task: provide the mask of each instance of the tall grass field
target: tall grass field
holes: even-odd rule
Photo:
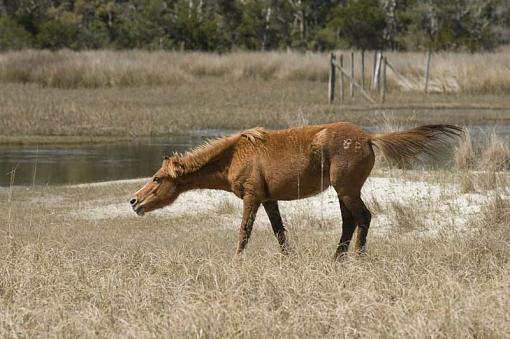
[[[242,260],[233,260],[241,211],[240,200],[227,193],[200,191],[185,194],[172,206],[140,219],[129,208],[127,199],[145,180],[86,185],[1,189],[0,194],[2,213],[0,217],[0,335],[5,338],[30,337],[256,337],[389,337],[393,338],[458,337],[505,338],[510,334],[510,206],[509,175],[500,172],[454,171],[425,172],[417,171],[379,170],[368,181],[363,194],[374,216],[368,242],[368,254],[363,257],[350,257],[341,262],[331,260],[340,235],[340,209],[333,190],[306,200],[282,204],[281,209],[293,248],[292,255],[282,257],[264,212],[259,214],[247,252]],[[466,179],[474,183],[469,190],[463,190]]]
[[[272,52],[238,52],[221,55],[206,53],[127,51],[93,51],[75,52],[67,50],[54,51],[25,51],[4,53],[0,55],[0,82],[35,83],[46,87],[67,88],[83,87],[87,88],[150,85],[148,86],[170,85],[205,77],[214,77],[237,81],[256,78],[266,80],[274,79],[292,81],[327,81],[329,69],[327,53]],[[508,48],[501,48],[498,52],[477,54],[442,52],[434,54],[431,66],[429,91],[435,92],[481,94],[510,94],[510,61]],[[388,70],[389,87],[396,92],[422,91],[424,87],[424,67],[426,58],[424,53],[410,52],[389,52],[385,54],[390,62],[399,73],[405,76],[407,80],[400,79]],[[372,72],[372,51],[367,51],[366,56],[366,78]],[[360,78],[360,52],[355,52],[356,80]],[[345,55],[346,67],[350,69],[350,51],[337,51]]]

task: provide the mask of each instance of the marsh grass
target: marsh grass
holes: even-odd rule
[[[411,126],[428,123],[483,124],[493,123],[508,124],[507,116],[510,111],[508,96],[464,94],[434,95],[398,92],[388,93],[387,105],[369,105],[358,95],[342,104],[336,102],[330,106],[327,101],[327,82],[318,75],[327,64],[321,54],[279,53],[234,53],[223,55],[195,53],[127,51],[123,52],[103,51],[73,52],[69,51],[24,51],[0,54],[0,143],[54,143],[111,140],[185,133],[198,129],[238,130],[258,126],[270,128],[282,128],[341,121],[348,121],[367,127],[383,125],[387,119]]]
[[[510,140],[506,137],[499,135],[494,131],[481,140],[477,140],[477,146],[475,146],[471,136],[472,132],[467,128],[464,138],[457,144],[454,156],[456,168],[462,170],[476,169],[493,172],[498,171],[504,171],[510,169]]]
[[[481,169],[492,171],[501,171],[510,170],[510,140],[502,137],[493,132],[490,136],[486,145],[482,152],[479,165],[477,166]]]
[[[298,215],[285,217],[295,253],[287,257],[279,254],[277,243],[269,228],[256,226],[247,252],[242,261],[232,261],[238,231],[221,226],[224,216],[216,213],[201,214],[192,212],[178,215],[149,215],[143,218],[127,215],[114,218],[86,219],[87,209],[125,201],[140,183],[120,183],[111,185],[13,188],[10,203],[8,190],[0,190],[0,201],[12,207],[12,246],[0,245],[0,336],[5,337],[295,337],[505,337],[510,330],[507,319],[510,306],[509,200],[500,195],[488,200],[480,214],[464,232],[448,229],[436,235],[418,237],[409,225],[409,233],[392,230],[386,234],[370,231],[368,255],[362,258],[350,258],[339,263],[330,260],[339,236],[339,220],[324,229],[318,228],[311,216]],[[454,182],[456,172],[425,174],[421,178],[436,184]],[[427,204],[411,206],[412,214],[405,212],[409,223],[426,208]],[[0,226],[5,231],[7,214],[0,214]],[[406,170],[393,175],[407,177]],[[409,179],[420,175],[409,172]]]
[[[497,172],[504,172],[510,170],[510,140],[493,132],[488,137],[483,140],[478,140],[476,148],[472,140],[471,133],[468,129],[464,137],[457,145],[454,152],[454,168],[460,171],[459,182],[462,188],[462,192],[475,192],[477,189],[482,190],[494,190],[505,186],[501,184],[501,175]]]
[[[481,211],[482,211],[482,217],[486,224],[488,228],[493,228],[499,229],[501,223],[510,223],[510,199],[504,198],[496,191],[491,196],[483,207]]]
[[[205,77],[217,77],[236,81],[247,79],[299,81],[326,81],[328,77],[328,53],[272,52],[235,52],[221,55],[195,52],[133,51],[88,51],[76,52],[68,50],[52,51],[25,50],[0,54],[0,81],[37,84],[56,88],[146,86],[172,85]],[[503,48],[494,53],[436,53],[433,58],[429,88],[433,92],[444,93],[493,94],[500,95],[510,93],[510,61],[507,57],[508,48]],[[390,90],[400,92],[423,91],[424,85],[423,67],[425,60],[425,53],[414,53],[388,52],[387,56],[394,67],[408,79],[404,83],[390,72],[388,74],[388,86]],[[359,53],[356,53],[356,72],[359,79]],[[372,67],[367,60],[367,79]],[[351,51],[338,51],[347,55]],[[369,57],[373,52],[366,52]]]
[[[391,211],[392,223],[394,232],[401,233],[406,233],[424,231],[426,227],[423,221],[424,215],[423,216],[424,210],[418,202],[408,202],[406,205],[400,202],[396,201],[391,203],[389,207]]]
[[[239,212],[239,206],[235,204],[229,200],[224,200],[222,201],[218,201],[214,203],[215,209],[214,207],[214,211],[216,214],[225,215],[231,215]]]
[[[471,171],[467,170],[462,170],[464,171],[459,172],[459,184],[461,188],[460,191],[463,193],[471,193],[476,191],[475,184],[475,177]]]
[[[466,129],[463,137],[455,147],[454,158],[455,167],[460,170],[473,170],[476,166],[476,159],[474,146],[472,141],[471,134],[472,134],[470,130]]]

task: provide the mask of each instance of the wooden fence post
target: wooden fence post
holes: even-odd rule
[[[381,100],[383,104],[385,102],[386,94],[386,88],[387,84],[386,79],[387,58],[385,56],[383,59],[382,66],[381,85]]]
[[[344,76],[343,72],[340,71],[339,77],[340,85],[340,100],[343,104],[344,100]],[[342,69],[343,67],[343,54],[340,54],[339,59],[339,64]]]
[[[376,67],[378,55],[378,51],[374,51],[373,65],[372,69],[371,84],[370,84],[372,89],[374,89],[375,83],[374,85],[375,77]]]
[[[373,87],[372,89],[375,90],[379,90],[380,88],[380,77],[382,62],[383,56],[382,52],[378,52],[376,60],[375,70],[374,74]]]
[[[361,51],[361,84],[362,88],[365,88],[365,51],[363,48]]]
[[[354,79],[354,52],[351,51],[351,58],[350,73],[351,79]],[[354,97],[354,85],[352,81],[351,80],[350,89],[350,94],[351,98]]]
[[[336,57],[333,52],[332,54],[331,52],[330,61],[330,72],[329,76],[328,95],[329,103],[332,103],[334,99],[335,85],[335,71],[336,73],[335,62]]]
[[[430,70],[431,56],[431,48],[429,48],[427,52],[427,57],[425,69],[425,83],[424,92],[427,93],[428,93],[429,74]]]

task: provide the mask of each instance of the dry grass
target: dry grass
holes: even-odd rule
[[[0,84],[0,135],[0,142],[42,142],[56,140],[61,143],[65,138],[81,141],[100,137],[123,138],[186,132],[204,128],[237,130],[257,126],[276,128],[340,121],[349,121],[365,126],[379,126],[389,117],[396,121],[410,121],[407,127],[428,123],[482,124],[490,123],[507,124],[510,110],[415,109],[411,107],[403,109],[378,107],[366,107],[359,97],[349,105],[327,104],[327,86],[326,82],[248,79],[238,82],[215,78],[204,78],[198,81],[183,82],[177,85],[91,89],[87,88],[70,89],[44,88],[30,84]],[[505,97],[489,98],[472,96],[454,99],[464,102],[468,105],[480,102],[495,101],[504,102]],[[394,97],[395,103],[421,99],[415,95]],[[432,100],[452,100],[452,98],[436,97]]]
[[[488,200],[479,216],[468,229],[459,232],[447,227],[437,235],[417,236],[415,231],[382,233],[371,229],[368,256],[337,263],[330,261],[340,232],[338,223],[330,223],[327,228],[319,228],[312,218],[286,216],[286,220],[295,253],[289,257],[278,255],[278,246],[265,220],[260,215],[246,256],[242,262],[231,261],[238,232],[225,225],[225,214],[202,214],[191,210],[179,215],[163,214],[144,217],[122,216],[104,219],[83,218],[84,213],[92,208],[124,202],[141,183],[66,187],[14,188],[11,202],[7,203],[10,190],[0,190],[3,211],[12,211],[9,221],[6,212],[0,215],[1,244],[0,251],[0,336],[5,337],[341,337],[506,337],[510,332],[508,313],[510,306],[510,207],[508,199],[498,195]],[[423,173],[420,178],[445,187],[458,174],[448,172],[443,174]],[[395,173],[395,177],[412,177],[419,174],[404,172]],[[424,214],[430,206],[412,205]],[[11,238],[6,229],[8,222],[12,227]]]
[[[476,164],[475,152],[473,142],[471,137],[472,131],[466,130],[463,138],[457,145],[455,149],[454,156],[455,167],[460,170],[469,170],[475,168]]]
[[[269,52],[263,53],[232,53],[224,55],[201,53],[158,52],[136,51],[94,51],[76,52],[65,50],[55,52],[27,50],[19,52],[10,52],[0,55],[0,80],[7,82],[34,83],[49,87],[67,88],[86,87],[90,88],[105,87],[177,85],[182,82],[207,77],[225,78],[231,80],[258,79],[267,80],[271,79],[284,80],[327,80],[328,65],[324,60],[325,54],[309,53],[305,54]]]
[[[471,136],[472,132],[467,130],[464,138],[456,147],[454,157],[455,167],[460,170],[471,170],[475,169],[492,172],[499,171],[505,171],[510,169],[510,140],[506,137],[504,137],[493,132],[486,138],[483,139],[486,141],[478,140],[476,147]]]
[[[120,86],[146,86],[173,85],[206,77],[213,77],[234,80],[254,79],[296,81],[326,81],[328,76],[328,53],[270,52],[238,52],[221,55],[216,54],[196,53],[129,51],[88,51],[78,52],[63,50],[54,52],[27,50],[0,54],[0,82],[34,83],[44,86],[62,88]],[[510,93],[510,60],[508,56],[508,48],[503,48],[494,53],[436,53],[433,58],[429,88],[431,92],[442,92],[501,95]],[[407,77],[406,81],[400,80],[389,70],[388,86],[391,90],[399,92],[414,91],[423,91],[424,85],[423,71],[425,60],[424,53],[404,53],[388,52],[388,59],[398,72]],[[367,79],[371,71],[371,61],[367,61]],[[367,52],[367,60],[372,60],[372,52]],[[346,68],[350,68],[350,61],[346,60]],[[350,51],[338,51],[347,55]],[[354,66],[359,67],[359,59]],[[358,52],[355,57],[360,58]]]
[[[474,176],[470,171],[466,170],[465,170],[461,172],[460,171],[461,175],[459,175],[459,184],[461,188],[461,192],[464,193],[476,192],[475,184],[475,180]]]
[[[476,146],[471,137],[472,132],[467,130],[465,137],[457,146],[454,152],[454,168],[460,171],[459,182],[462,188],[461,192],[474,192],[478,190],[492,190],[497,189],[500,185],[498,172],[508,171],[510,168],[510,141],[506,138],[492,132],[484,141],[480,139]],[[473,170],[479,171],[473,174]]]
[[[228,200],[223,200],[221,201],[217,201],[214,203],[215,207],[214,209],[214,213],[221,215],[232,215],[236,213],[239,209],[240,208],[240,204],[237,205],[232,202]]]
[[[486,146],[481,155],[481,159],[479,167],[491,171],[499,171],[510,170],[510,140],[497,135],[496,133],[492,133],[488,142]]]
[[[396,233],[405,233],[421,231],[427,229],[423,222],[424,217],[423,214],[427,211],[423,209],[417,201],[405,204],[396,201],[390,204],[391,209],[393,224],[393,228]]]
[[[429,88],[430,92],[443,93],[456,93],[501,95],[510,91],[510,82],[506,80],[510,77],[510,58],[508,58],[509,48],[505,47],[494,53],[455,53],[447,52],[435,53],[432,58]],[[426,57],[424,53],[412,53],[391,53],[387,54],[389,61],[394,65],[398,72],[404,75],[409,81],[402,82],[389,70],[389,86],[405,91],[419,91],[424,89],[424,79],[423,75]]]

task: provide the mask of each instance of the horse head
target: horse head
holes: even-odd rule
[[[165,157],[161,167],[141,189],[136,192],[129,202],[134,211],[140,216],[142,216],[146,213],[169,205],[174,202],[180,193],[179,184],[177,179],[177,175],[179,171],[179,164],[174,157]]]

